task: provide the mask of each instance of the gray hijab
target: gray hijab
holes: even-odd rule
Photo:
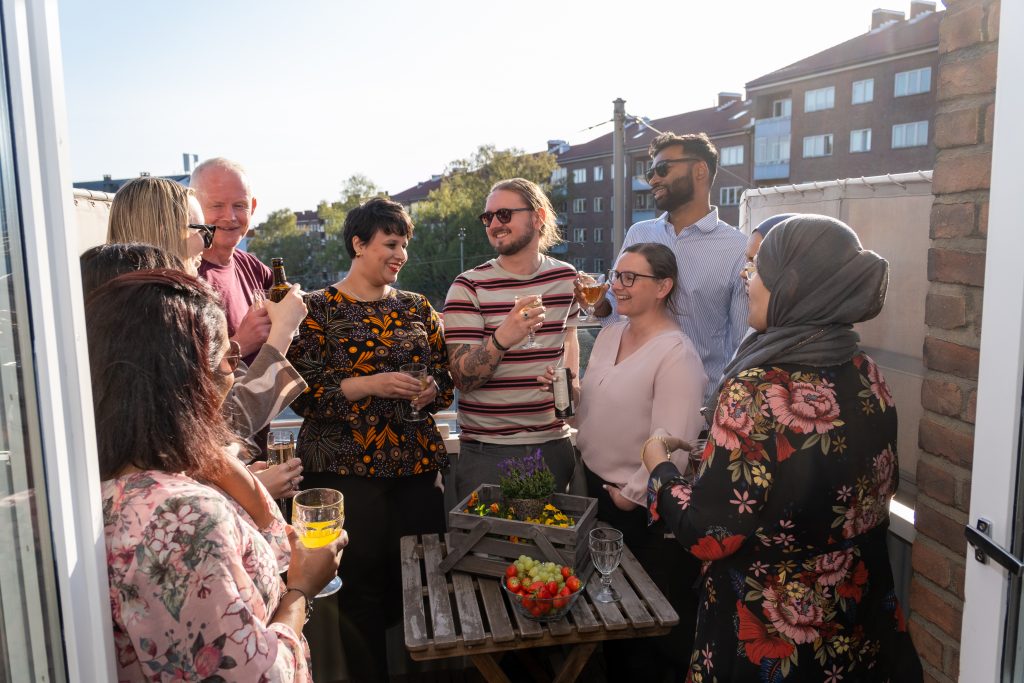
[[[841,221],[822,215],[798,214],[775,226],[764,239],[757,256],[757,275],[770,292],[766,331],[749,335],[741,344],[732,360],[724,371],[723,382],[750,368],[785,363],[819,366],[835,366],[849,361],[858,350],[859,335],[852,329],[852,324],[874,318],[883,307],[888,283],[888,262],[873,251],[864,250],[855,232]],[[717,395],[710,404],[709,419],[717,401]]]

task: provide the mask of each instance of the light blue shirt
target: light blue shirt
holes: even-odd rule
[[[745,262],[746,235],[718,218],[718,207],[712,207],[712,211],[692,225],[685,228],[677,235],[666,213],[656,219],[638,222],[629,229],[624,240],[623,249],[634,244],[648,242],[663,244],[674,252],[679,270],[679,280],[673,298],[680,327],[691,340],[701,358],[708,382],[704,397],[705,403],[717,389],[724,368],[733,355],[748,329],[748,298],[739,273]],[[602,327],[620,319],[617,313],[616,302],[609,289],[607,296],[613,312],[601,321]]]

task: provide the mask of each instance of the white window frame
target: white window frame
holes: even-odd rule
[[[736,145],[720,148],[720,155],[719,166],[731,166],[742,165],[744,161],[744,145]]]
[[[586,261],[586,257],[573,257],[573,267],[578,271],[585,272]]]
[[[593,243],[600,243],[604,242],[604,228],[599,227],[593,229]]]
[[[582,184],[587,182],[587,168],[578,168],[573,170],[573,184]]]
[[[926,146],[928,143],[928,120],[919,121],[892,125],[891,149],[900,149]]]
[[[833,133],[810,136],[803,137],[803,158],[814,158],[831,156],[834,150],[833,139]]]
[[[572,206],[572,213],[577,214],[586,212],[586,198],[574,198]]]
[[[771,118],[789,118],[792,114],[792,102],[791,98],[784,98],[782,99],[774,100],[772,103],[772,114]]]
[[[594,269],[593,272],[597,274],[603,274],[605,270],[605,264],[604,259],[599,257],[595,257],[593,261],[594,265]]]
[[[582,243],[586,242],[586,228],[577,227],[573,229],[573,242],[578,243]]]
[[[763,136],[756,139],[755,144],[755,164],[765,164],[788,163],[790,159],[790,153],[791,139],[789,134],[781,136]]]
[[[599,196],[593,198],[592,203],[592,212],[599,213],[603,212],[603,197]]]
[[[593,166],[593,181],[598,182],[603,181],[604,177],[604,171],[603,166]]]
[[[873,101],[873,89],[874,79],[870,78],[853,82],[851,89],[851,104],[859,104],[868,103]]]
[[[894,97],[902,97],[929,92],[931,89],[931,66],[895,73],[894,84]]]
[[[720,187],[719,206],[737,206],[740,202],[740,198],[744,189],[742,186],[726,186],[728,187]]]
[[[850,145],[849,149],[850,153],[862,153],[871,151],[872,128],[860,129],[852,130],[850,134]]]
[[[826,87],[806,91],[805,96],[804,107],[805,113],[826,110],[834,108],[835,100],[835,86],[828,86]]]
[[[551,185],[561,185],[565,183],[567,179],[567,169],[563,167],[558,167],[552,172],[551,179]]]

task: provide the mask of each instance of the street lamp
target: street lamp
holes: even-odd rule
[[[460,257],[460,272],[465,272],[464,261],[464,240],[466,235],[466,231],[465,227],[460,227],[458,230],[459,243]]]

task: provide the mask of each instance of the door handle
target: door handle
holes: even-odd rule
[[[1024,562],[991,540],[991,522],[984,518],[978,518],[975,528],[965,524],[965,535],[967,540],[973,548],[975,558],[979,563],[987,564],[989,557],[1006,569],[1012,575],[1018,575],[1024,567]]]

